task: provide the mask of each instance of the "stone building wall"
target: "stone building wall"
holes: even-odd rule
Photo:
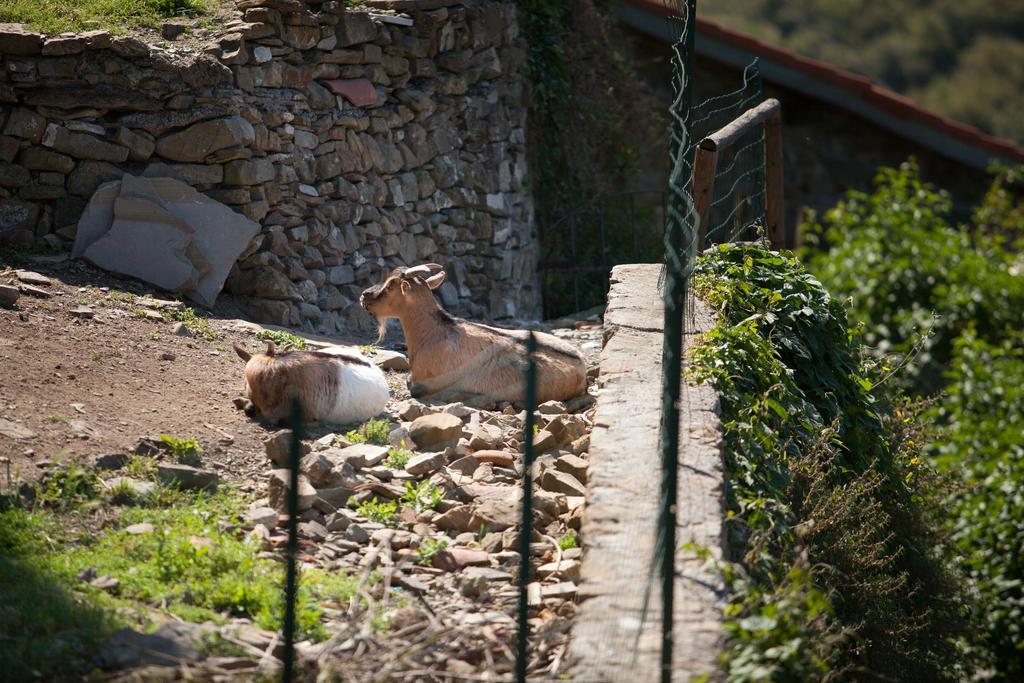
[[[369,322],[357,303],[359,292],[396,266],[435,261],[446,265],[449,280],[439,292],[445,304],[456,313],[481,317],[531,317],[539,311],[531,200],[523,185],[526,170],[523,50],[513,2],[482,0],[425,3],[432,9],[399,14],[312,0],[237,0],[237,18],[189,45],[152,45],[101,31],[50,39],[0,25],[0,243],[34,242],[68,249],[87,201],[100,184],[126,174],[175,177],[261,223],[261,230],[235,266],[226,287],[257,320],[333,332],[364,326]]]

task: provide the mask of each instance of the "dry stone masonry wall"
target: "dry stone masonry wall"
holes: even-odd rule
[[[531,202],[525,188],[524,52],[513,3],[491,0],[403,3],[404,15],[387,9],[345,8],[342,1],[238,0],[236,19],[226,23],[201,47],[154,45],[102,31],[48,38],[7,24],[0,31],[0,243],[36,243],[66,250],[73,242],[85,204],[101,184],[126,175],[175,178],[261,224],[226,282],[247,312],[261,321],[332,332],[368,326],[370,322],[358,305],[358,293],[395,266],[433,260],[445,264],[450,280],[439,292],[446,306],[457,313],[481,317],[532,317],[539,312]]]

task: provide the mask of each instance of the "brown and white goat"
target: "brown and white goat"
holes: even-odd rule
[[[459,401],[480,405],[501,401],[523,401],[525,393],[525,341],[529,332],[497,328],[455,318],[440,306],[431,292],[443,283],[445,275],[440,264],[428,264],[409,268],[394,269],[382,284],[366,289],[359,300],[364,308],[377,319],[382,337],[387,318],[398,318],[407,341],[411,368],[410,389],[412,396],[439,401]],[[535,356],[537,367],[537,401],[565,400],[586,392],[586,364],[580,353],[569,344],[549,334],[535,332],[538,349]]]
[[[290,415],[293,401],[298,399],[306,422],[323,421],[338,423],[360,422],[375,416],[384,410],[389,397],[389,390],[383,371],[357,351],[342,347],[331,347],[317,351],[295,351],[286,349],[279,353],[272,342],[268,342],[266,352],[251,354],[236,344],[233,349],[245,362],[245,393],[259,416],[273,422],[284,420]]]

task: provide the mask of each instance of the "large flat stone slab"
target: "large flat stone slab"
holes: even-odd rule
[[[79,222],[72,256],[82,258],[103,269],[138,278],[173,292],[179,292],[206,306],[212,305],[223,286],[231,267],[259,229],[258,224],[221,203],[207,197],[181,181],[170,178],[139,178],[126,174],[122,179],[104,184],[97,189]]]
[[[662,383],[661,366],[663,307],[659,285],[660,265],[624,265],[613,269],[605,323],[605,344],[601,357],[600,390],[591,441],[588,499],[582,522],[585,551],[580,589],[581,602],[570,652],[574,681],[659,681],[660,641],[660,585],[654,560],[660,477],[658,449]],[[720,424],[717,415],[717,395],[709,386],[684,385],[681,399],[678,546],[691,543],[706,549],[716,558],[722,558],[724,506]],[[677,552],[673,680],[687,681],[706,673],[715,679],[716,661],[724,646],[721,615],[726,600],[721,579],[690,552]],[[709,310],[697,301],[687,327],[693,333],[709,330],[714,321]],[[688,334],[683,346],[692,344],[696,334]],[[643,609],[645,597],[649,597],[646,616]]]

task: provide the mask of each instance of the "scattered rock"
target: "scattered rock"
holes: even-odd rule
[[[264,445],[265,451],[268,457],[272,462],[280,467],[287,467],[289,462],[292,434],[291,430],[285,429],[274,433],[264,440]],[[300,457],[311,450],[307,444],[300,442]]]
[[[81,319],[92,319],[95,314],[93,310],[87,306],[82,305],[74,307],[69,311],[72,316]]]
[[[447,531],[453,531],[460,532],[472,530],[473,508],[469,505],[456,505],[434,519],[434,524],[440,529]]]
[[[377,349],[373,351],[372,361],[384,370],[407,371],[411,368],[406,355],[395,351],[381,349]]]
[[[573,476],[580,482],[586,484],[588,473],[588,462],[580,457],[570,454],[566,454],[560,456],[555,459],[554,464],[555,469]]]
[[[154,530],[154,526],[149,523],[138,523],[125,527],[124,531],[129,534],[134,535],[142,535],[152,533]]]
[[[487,463],[496,465],[510,469],[514,467],[514,454],[506,451],[486,450],[481,450],[473,452],[473,457],[482,463]]]
[[[191,334],[184,322],[178,322],[173,325],[171,329],[171,333],[176,336],[190,337]]]
[[[53,283],[50,278],[34,272],[25,270],[16,270],[15,273],[16,278],[21,282],[27,284],[41,286],[49,286]]]
[[[7,285],[0,285],[0,306],[9,307],[13,307],[17,301],[21,294],[18,288]]]
[[[381,463],[388,455],[389,447],[370,444],[358,444],[339,449],[334,448],[324,451],[324,455],[337,464],[347,462],[352,468],[359,469],[376,466]]]
[[[164,624],[151,634],[140,633],[129,628],[122,628],[109,637],[99,650],[98,657],[102,667],[106,669],[123,669],[147,666],[179,666],[183,663],[199,661],[202,657],[197,645],[201,638],[202,628],[198,625],[185,622],[172,621]]]
[[[347,540],[363,545],[370,541],[370,536],[368,531],[361,524],[350,524],[346,530],[343,537]]]
[[[553,469],[547,469],[541,477],[540,482],[541,487],[549,491],[563,493],[569,496],[586,496],[586,487],[571,474]]]
[[[268,493],[269,505],[276,510],[283,512],[287,510],[287,495],[290,479],[290,469],[276,469],[271,471],[270,475]],[[298,475],[298,508],[300,512],[310,509],[313,505],[317,497],[317,491],[303,474]]]
[[[570,600],[575,598],[577,590],[577,586],[571,582],[567,581],[551,585],[546,585],[541,587],[541,597],[545,599],[554,598],[566,600]]]
[[[30,429],[20,424],[1,418],[0,419],[0,435],[17,440],[31,439],[36,437],[36,433]]]
[[[130,458],[129,454],[117,452],[119,453],[110,453],[96,456],[93,460],[93,467],[97,469],[108,470],[116,470],[126,466]]]
[[[470,549],[466,548],[454,547],[445,550],[434,555],[432,562],[433,566],[444,571],[453,571],[464,567],[471,566],[489,565],[490,557],[486,551]]]
[[[179,463],[158,464],[158,477],[163,483],[175,485],[187,490],[216,490],[219,483],[220,477],[216,472],[205,470]]]
[[[417,476],[421,476],[431,474],[444,465],[446,459],[443,452],[436,452],[417,455],[409,459],[405,466],[405,470],[411,474]]]
[[[518,524],[521,518],[520,505],[519,501],[511,496],[507,498],[493,498],[480,501],[475,504],[468,529],[475,530],[483,527],[486,532],[503,531]]]
[[[548,401],[537,406],[537,413],[544,415],[558,415],[567,412],[566,406],[563,402],[551,400],[553,401]]]
[[[119,588],[119,580],[115,578],[105,575],[100,575],[93,579],[89,582],[91,586],[102,590],[115,591]]]
[[[555,576],[566,580],[575,583],[580,580],[581,562],[575,559],[564,559],[559,562],[554,562],[543,564],[537,568],[538,575],[542,577]]]
[[[274,508],[268,507],[251,508],[247,514],[249,521],[254,525],[261,525],[272,531],[277,525],[278,519],[278,513]]]
[[[418,447],[423,448],[444,444],[458,439],[461,434],[463,424],[461,419],[447,413],[434,413],[436,414],[425,415],[414,420],[409,429],[411,437]]]

